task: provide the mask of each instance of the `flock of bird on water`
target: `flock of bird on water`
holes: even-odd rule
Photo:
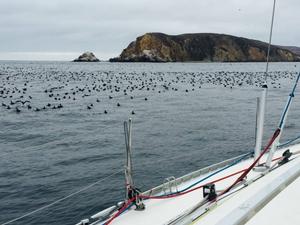
[[[124,72],[103,71],[89,72],[82,71],[78,72],[70,71],[63,72],[55,69],[48,69],[47,71],[31,70],[24,70],[7,66],[5,67],[0,67],[0,96],[2,109],[8,110],[15,113],[20,113],[28,111],[40,112],[52,110],[60,110],[68,106],[71,102],[75,104],[80,101],[83,109],[88,110],[95,110],[96,105],[101,104],[105,98],[109,103],[115,107],[122,107],[124,98],[130,100],[138,98],[144,101],[150,100],[154,93],[160,94],[166,92],[180,92],[187,94],[190,92],[198,91],[202,88],[209,88],[218,86],[224,88],[260,87],[264,82],[264,72],[228,72],[224,71],[212,72]],[[268,79],[269,87],[274,88],[281,88],[280,78],[293,79],[297,76],[295,72],[283,71],[277,71],[268,73]],[[104,114],[110,113],[104,104],[101,109]],[[136,114],[133,108],[130,114]],[[42,98],[46,102],[39,102]]]

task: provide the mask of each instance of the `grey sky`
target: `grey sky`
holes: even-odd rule
[[[162,32],[170,34],[205,32],[224,33],[267,41],[269,28],[273,0],[136,0],[10,0],[0,0],[0,59],[35,59],[70,60],[77,57],[79,53],[86,51],[92,51],[102,60],[119,55],[122,50],[135,38],[147,32]],[[299,14],[300,6],[300,0],[277,0],[277,12],[275,21],[273,41],[275,44],[300,46]]]

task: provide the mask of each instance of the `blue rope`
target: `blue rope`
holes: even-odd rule
[[[247,157],[254,154],[251,152],[244,155],[243,156],[232,163],[222,168],[203,178],[187,187],[179,191],[175,192],[165,195],[160,195],[157,197],[160,197],[167,196],[184,192],[202,182],[219,173],[235,165]],[[289,98],[282,115],[280,120],[279,127],[281,130],[287,113],[291,103],[292,99],[295,95],[294,94],[298,83],[300,78],[300,71],[295,82],[295,83],[291,93],[290,92]],[[300,136],[298,136],[298,137],[280,145],[278,146],[281,147],[287,145],[300,138]],[[132,205],[131,203],[121,214],[122,214],[129,209]],[[106,223],[102,224],[105,225]]]
[[[251,155],[253,155],[253,152],[249,152],[251,153],[248,153],[244,155],[243,156],[232,163],[212,173],[196,182],[185,188],[179,191],[165,195],[159,195],[159,197],[167,196],[180,193],[183,192],[184,192],[200,183],[217,174],[235,165],[246,158]]]
[[[159,197],[167,196],[180,193],[185,191],[204,181],[213,176],[235,165],[246,158],[251,155],[253,155],[254,152],[253,151],[251,152],[246,154],[242,156],[238,159],[236,160],[232,163],[222,168],[207,176],[194,183],[187,187],[179,191],[165,195],[159,195]],[[130,204],[119,216],[128,210],[133,204]],[[105,223],[101,225],[106,225],[106,223]]]
[[[283,147],[290,144],[291,143],[299,139],[300,139],[300,136],[297,137],[288,141],[284,143],[279,145],[278,147]]]

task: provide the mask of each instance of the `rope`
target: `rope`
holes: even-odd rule
[[[189,193],[204,187],[206,185],[210,184],[214,184],[229,178],[244,172],[247,171],[248,168],[246,168],[230,174],[226,176],[216,179],[194,188],[184,192],[178,193],[176,193],[170,196],[142,196],[144,195],[138,196],[144,199],[166,199],[181,196]],[[276,161],[282,159],[282,157],[278,157],[274,159],[271,161]]]
[[[249,152],[251,153],[248,153],[244,155],[238,159],[234,161],[234,162],[220,169],[205,177],[196,182],[185,188],[181,190],[174,193],[168,194],[169,195],[175,194],[178,193],[184,192],[189,189],[204,181],[213,176],[233,166],[237,164],[246,158],[251,155],[253,155],[253,152]],[[162,194],[161,196],[163,196]]]
[[[191,192],[199,189],[203,187],[205,185],[202,185],[193,189],[189,190],[187,189],[189,189],[196,185],[221,172],[230,167],[231,167],[247,157],[252,154],[252,152],[244,155],[239,159],[225,167],[215,172],[200,180],[186,188],[180,191],[166,195],[154,196],[146,196],[142,195],[136,196],[128,200],[120,210],[105,223],[102,225],[108,225],[116,218],[124,212],[130,207],[137,197],[144,199],[165,199],[172,198],[187,194]],[[239,171],[237,172],[222,178],[221,178],[211,182],[215,183],[228,178],[244,171],[243,169],[243,171]]]
[[[255,166],[261,158],[268,150],[271,146],[275,140],[279,135],[281,131],[278,127],[274,133],[272,137],[265,148],[261,153],[257,159],[255,160],[254,161],[238,179],[224,191],[218,196],[221,196],[229,191],[238,183],[244,179],[247,175]]]
[[[164,199],[171,198],[187,194],[193,191],[197,190],[201,188],[205,185],[212,183],[216,183],[233,176],[246,171],[246,169],[242,170],[221,178],[208,183],[189,190],[192,187],[221,172],[230,167],[231,167],[239,162],[251,154],[252,154],[252,152],[244,155],[242,157],[231,164],[215,172],[200,180],[186,188],[176,193],[174,193],[164,196],[138,196],[144,199]],[[12,220],[6,222],[1,225],[5,225],[10,224],[12,223],[27,217],[38,212],[48,208],[59,203],[60,202],[65,200],[86,190],[87,190],[101,182],[113,176],[122,172],[123,172],[123,168],[122,170],[116,171],[116,172],[93,183],[77,191],[55,201],[49,204],[30,212]],[[126,204],[108,221],[104,224],[106,225],[110,224],[113,220],[126,210],[131,207],[131,203],[137,198],[135,197],[133,198],[128,200]]]
[[[137,197],[141,198],[145,200],[151,199],[155,199],[159,200],[168,199],[184,195],[202,188],[206,185],[210,184],[214,184],[222,181],[229,178],[237,175],[246,171],[247,171],[248,168],[246,168],[230,174],[226,176],[216,179],[194,188],[183,192],[177,193],[175,193],[171,195],[165,196],[167,195],[161,196],[148,196],[142,195],[136,196],[128,200],[120,210],[115,214],[107,221],[103,224],[101,225],[108,225],[112,223],[116,218],[130,208]],[[278,157],[276,158],[275,158],[271,161],[277,161],[281,159],[282,159],[282,157]]]
[[[94,183],[87,186],[67,196],[61,198],[53,202],[35,210],[27,213],[19,217],[6,222],[0,225],[6,225],[20,220],[36,213],[45,209],[46,209],[63,201],[86,190],[87,190],[101,182],[117,174],[125,172],[122,170],[124,169],[120,170],[119,170],[112,174],[104,178],[99,180]],[[164,158],[162,158],[162,159],[155,162],[155,163],[165,161],[163,160],[168,160]],[[150,165],[154,163],[143,163],[141,164],[137,164],[140,165]],[[183,157],[175,157],[171,159],[173,160],[178,159]],[[246,157],[249,153],[244,156],[242,157]],[[208,176],[206,179],[209,178]],[[220,170],[219,172],[221,172]]]
[[[137,197],[137,196],[134,197],[128,200],[120,210],[112,217],[106,222],[102,225],[108,225],[116,218],[121,214],[127,210],[131,205]]]
[[[290,144],[291,143],[299,139],[300,139],[300,136],[297,136],[297,137],[286,142],[277,146],[280,148]]]
[[[231,177],[241,173],[245,171],[247,169],[244,169],[231,174],[230,174],[226,176],[212,181],[202,185],[189,190],[184,192],[178,193],[172,195],[166,196],[146,196],[144,195],[136,196],[128,200],[120,210],[105,223],[102,225],[107,225],[111,224],[114,219],[116,218],[128,208],[134,200],[138,197],[145,199],[167,199],[176,197],[188,194],[189,193],[199,189],[208,184],[215,183],[219,182],[223,180]]]
[[[265,154],[275,141],[279,141],[280,136],[282,132],[285,122],[287,114],[291,104],[292,100],[295,95],[294,94],[298,84],[300,77],[300,73],[299,73],[296,80],[292,90],[290,94],[287,102],[283,112],[281,116],[278,128],[277,128],[272,137],[265,148],[261,153],[259,156],[239,178],[230,186],[223,192],[218,196],[220,196],[226,193],[232,189],[236,184],[243,180],[246,176],[251,170],[257,164],[261,157]],[[267,162],[268,165],[268,161],[272,159],[273,155],[273,153],[270,153]],[[277,0],[273,0],[275,5],[275,1]]]
[[[19,220],[27,217],[33,214],[43,210],[59,203],[60,202],[65,200],[71,197],[89,189],[94,186],[101,182],[108,179],[109,178],[113,177],[113,176],[122,172],[123,172],[123,168],[122,170],[119,170],[112,174],[97,181],[87,186],[86,186],[79,190],[66,196],[59,199],[51,203],[37,209],[33,211],[27,213],[19,217],[6,222],[0,225],[5,225],[10,224]]]

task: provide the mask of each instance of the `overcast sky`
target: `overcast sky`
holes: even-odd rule
[[[174,34],[204,32],[223,33],[267,41],[270,24],[273,0],[135,0],[11,0],[0,0],[0,59],[13,59],[68,60],[74,59],[80,53],[87,51],[93,51],[97,57],[103,60],[119,55],[124,48],[137,37],[147,32],[161,32],[169,34]],[[283,45],[293,45],[300,46],[300,0],[277,0],[277,9],[274,30],[273,43]]]

